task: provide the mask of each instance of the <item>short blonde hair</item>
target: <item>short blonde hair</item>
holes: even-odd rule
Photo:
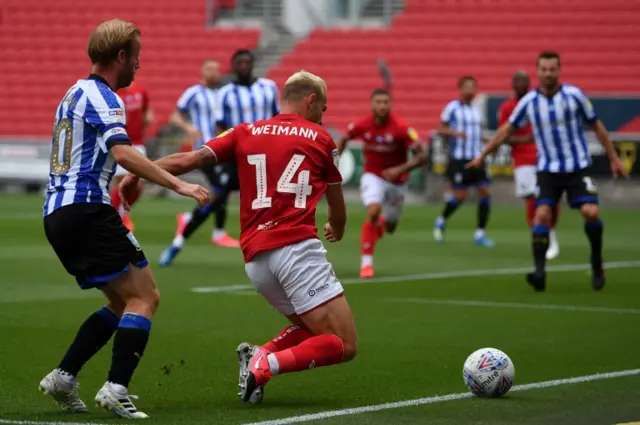
[[[117,58],[118,53],[121,49],[130,54],[135,39],[141,34],[140,30],[133,23],[118,19],[113,19],[101,23],[97,28],[93,30],[88,40],[87,51],[90,58],[93,64],[107,65]]]
[[[289,77],[285,83],[283,90],[283,100],[300,100],[304,97],[313,93],[322,98],[326,98],[327,92],[327,85],[323,79],[305,70],[300,70]]]

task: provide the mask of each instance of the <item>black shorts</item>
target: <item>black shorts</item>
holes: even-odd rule
[[[44,229],[47,238],[67,272],[74,276],[82,289],[100,287],[117,278],[128,270],[131,264],[140,268],[147,266],[148,262],[141,248],[133,235],[123,224],[120,216],[111,205],[103,204],[82,203],[65,206],[44,217]]]
[[[537,172],[537,188],[538,192],[537,205],[546,205],[555,206],[566,191],[567,200],[571,208],[578,208],[585,204],[591,203],[598,204],[598,189],[590,175],[588,168],[571,173],[556,173],[541,171]]]
[[[239,191],[239,181],[236,164],[233,161],[221,164],[213,165],[208,165],[200,169],[205,175],[212,188],[216,192],[222,192]]]
[[[467,189],[471,186],[487,186],[491,184],[491,180],[485,168],[465,168],[465,165],[471,160],[466,160],[450,159],[448,165],[446,173],[447,179],[451,182],[453,189]]]

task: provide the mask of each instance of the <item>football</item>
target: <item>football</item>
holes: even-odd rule
[[[466,360],[463,367],[463,376],[464,382],[470,392],[479,397],[485,397],[496,398],[504,396],[511,388],[513,384],[515,375],[515,371],[513,363],[507,354],[495,348],[482,348],[472,353]]]

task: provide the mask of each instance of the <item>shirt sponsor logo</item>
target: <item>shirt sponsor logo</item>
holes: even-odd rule
[[[111,109],[107,112],[112,121],[116,123],[120,123],[124,124],[125,122],[125,114],[123,110],[119,108],[115,109]]]
[[[320,293],[320,292],[324,291],[330,287],[330,285],[328,282],[316,288],[309,290],[308,295],[311,297],[315,296],[315,295]]]

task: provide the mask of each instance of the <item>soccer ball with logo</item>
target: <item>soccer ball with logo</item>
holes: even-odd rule
[[[513,384],[515,375],[515,371],[513,363],[507,354],[495,348],[482,348],[472,353],[466,360],[463,367],[463,377],[465,384],[472,393],[479,397],[488,397],[495,398],[504,396],[511,388]]]

